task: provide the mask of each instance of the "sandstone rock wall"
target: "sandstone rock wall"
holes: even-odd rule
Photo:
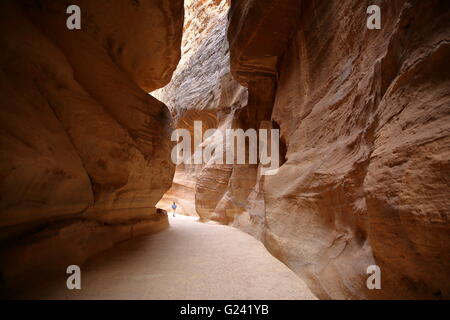
[[[1,198],[0,235],[2,239],[2,274],[5,279],[11,279],[25,271],[56,268],[70,264],[81,264],[87,257],[120,241],[141,233],[160,229],[167,226],[167,217],[156,213],[155,204],[170,186],[174,171],[170,156],[171,115],[165,105],[146,93],[168,84],[179,60],[183,20],[183,2],[170,0],[132,1],[44,1],[2,1],[0,5],[0,88],[2,104],[0,120],[1,133],[0,188]],[[67,30],[66,25],[66,8],[71,4],[77,4],[81,9],[81,30]]]
[[[252,224],[251,219],[245,227],[260,235],[270,251],[306,280],[315,293],[322,298],[441,298],[450,296],[450,215],[449,188],[450,112],[449,71],[450,9],[447,1],[233,1],[229,33],[232,73],[244,85],[249,86],[249,100],[268,94],[266,90],[250,89],[262,81],[276,82],[272,118],[280,127],[282,139],[286,144],[286,161],[277,175],[265,177],[263,184],[264,223]],[[382,10],[382,30],[366,29],[366,8],[372,4],[379,4]],[[368,290],[366,286],[366,268],[373,264],[380,266],[382,273],[382,290]],[[286,30],[293,30],[289,39]]]

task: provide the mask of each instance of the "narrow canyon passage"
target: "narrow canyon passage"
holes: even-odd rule
[[[46,284],[41,290],[34,290],[32,298],[51,299],[222,299],[316,299],[301,279],[283,264],[269,254],[261,243],[249,235],[229,226],[199,223],[195,218],[180,216],[170,219],[170,227],[162,232],[129,240],[88,261],[82,269],[82,290],[67,290],[65,278],[61,279],[50,286]]]
[[[76,0],[69,7],[67,1],[41,0],[0,0],[0,289],[0,297],[83,299],[450,299],[450,40],[450,0],[332,0],[324,1],[302,0]],[[70,267],[81,268],[81,291],[66,285]],[[186,216],[169,217],[172,208]],[[372,17],[381,25],[372,29]]]

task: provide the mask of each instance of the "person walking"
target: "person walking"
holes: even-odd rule
[[[173,217],[175,217],[175,211],[177,207],[176,203],[174,201],[172,205],[173,206],[171,206],[173,210]]]

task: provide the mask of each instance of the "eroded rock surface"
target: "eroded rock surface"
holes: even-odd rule
[[[403,1],[370,3],[362,1],[264,1],[233,1],[229,33],[232,71],[241,84],[251,86],[262,75],[276,81],[272,119],[280,125],[282,139],[287,145],[286,161],[277,175],[266,177],[263,185],[265,210],[264,241],[271,252],[304,278],[320,298],[441,298],[450,296],[450,203],[449,190],[450,112],[449,71],[450,9],[446,1]],[[366,29],[366,10],[369,4],[379,4],[382,11],[382,30]],[[382,290],[366,290],[367,267],[373,264],[380,266],[382,273]],[[295,26],[292,38],[268,36],[267,30],[285,33],[285,26],[278,17],[298,12],[292,8],[300,8],[296,22],[285,21]],[[250,98],[267,92],[250,90]]]
[[[160,229],[168,225],[166,216],[155,212],[155,204],[170,186],[174,170],[170,157],[170,135],[172,126],[170,114],[165,105],[146,93],[168,84],[179,60],[183,20],[183,2],[170,0],[132,1],[74,1],[81,9],[81,30],[67,30],[66,2],[45,0],[41,1],[3,1],[0,5],[0,67],[0,89],[2,102],[0,179],[1,201],[0,234],[5,244],[2,252],[2,276],[9,279],[29,269],[33,271],[82,263],[89,256],[133,235]]]

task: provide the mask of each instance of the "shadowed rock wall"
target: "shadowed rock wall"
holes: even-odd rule
[[[170,114],[165,105],[147,93],[167,84],[179,60],[183,20],[183,2],[170,0],[132,1],[35,1],[2,1],[0,5],[0,89],[2,104],[0,120],[0,143],[1,147],[0,172],[1,207],[0,230],[3,245],[1,260],[3,279],[11,279],[28,270],[55,269],[64,272],[68,264],[80,264],[91,255],[112,246],[116,242],[144,233],[160,230],[168,225],[166,215],[156,213],[155,204],[170,186],[175,168],[170,159],[170,136],[172,125]],[[77,4],[81,9],[81,30],[67,30],[66,25],[66,8],[71,4]]]

